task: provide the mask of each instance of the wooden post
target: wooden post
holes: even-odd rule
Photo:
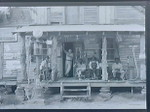
[[[136,78],[140,78],[142,80],[146,80],[146,63],[145,62],[146,60],[145,51],[146,53],[145,48],[145,36],[143,35],[141,35],[140,44],[140,53],[139,57],[140,61],[140,72],[139,77]]]
[[[103,37],[103,41],[102,50],[102,80],[103,80],[107,81],[108,79],[107,66],[107,42],[106,37]]]
[[[51,58],[52,72],[51,79],[54,81],[55,80],[57,76],[56,77],[57,73],[57,51],[56,53],[57,49],[57,41],[56,37],[53,37],[53,39],[52,43],[53,41],[52,46],[52,54]]]
[[[26,53],[26,58],[27,68],[27,72],[28,80],[31,76],[30,72],[31,62],[31,37],[29,35],[26,39],[26,50],[27,48]]]
[[[34,53],[36,56],[36,73],[39,77],[40,71],[40,58],[38,54],[39,52],[39,40],[37,38],[34,44],[34,49],[35,53]]]
[[[3,68],[4,56],[4,43],[0,43],[0,79],[2,79],[3,75]]]
[[[20,33],[21,43],[21,68],[22,70],[21,75],[20,73],[17,77],[17,79],[20,83],[20,80],[22,82],[23,81],[27,81],[27,77],[26,68],[26,52],[25,39],[25,33]]]

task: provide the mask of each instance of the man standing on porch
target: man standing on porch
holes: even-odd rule
[[[73,54],[71,49],[68,50],[68,52],[64,49],[64,45],[63,44],[63,49],[66,55],[65,64],[65,76],[68,77],[69,75],[69,73],[71,69],[73,57]]]

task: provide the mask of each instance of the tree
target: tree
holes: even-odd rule
[[[1,7],[0,10],[0,23],[2,23],[10,19],[10,7]]]

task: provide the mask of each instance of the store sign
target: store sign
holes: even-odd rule
[[[0,28],[0,42],[16,42],[18,37],[18,35],[16,34],[11,33],[16,29],[14,28]]]

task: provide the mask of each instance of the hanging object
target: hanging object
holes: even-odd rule
[[[122,40],[121,36],[118,34],[118,31],[116,37],[118,42],[121,42]]]
[[[38,30],[34,30],[33,33],[33,37],[37,38],[37,39],[41,37],[42,37],[43,33],[43,31]]]
[[[46,43],[48,45],[52,45],[52,40],[47,40]]]

